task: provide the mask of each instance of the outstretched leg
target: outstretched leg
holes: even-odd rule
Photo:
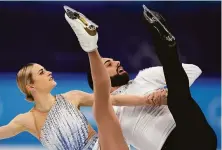
[[[94,85],[94,93],[95,101],[93,105],[93,113],[98,127],[99,141],[101,150],[128,150],[128,147],[124,139],[121,129],[120,124],[114,112],[110,99],[110,90],[111,86],[110,79],[103,63],[102,62],[100,55],[97,49],[98,34],[96,30],[96,25],[89,20],[82,14],[68,7],[65,7],[66,13],[65,15],[66,19],[76,34],[80,43],[81,47],[88,53],[90,64],[92,77]]]
[[[168,139],[171,143],[168,145],[170,149],[191,149],[189,150],[198,149],[207,149],[211,150],[216,149],[216,137],[214,132],[208,123],[203,113],[197,103],[192,99],[190,91],[188,78],[183,68],[178,56],[177,50],[176,41],[174,37],[157,17],[157,16],[144,6],[144,15],[147,24],[149,28],[152,33],[156,53],[163,67],[165,77],[168,90],[168,106],[174,118],[176,123],[176,128],[169,137],[174,139]]]
[[[117,118],[114,112],[111,102],[109,98],[110,94],[110,80],[107,71],[106,71],[98,52],[91,52],[93,53],[89,53],[89,56],[91,68],[91,72],[94,84],[94,88],[95,102],[93,106],[93,108],[95,119],[97,123],[99,135],[99,140],[101,147],[102,150],[112,150],[114,149],[125,150],[129,149],[124,140],[124,139],[120,126],[119,120]]]

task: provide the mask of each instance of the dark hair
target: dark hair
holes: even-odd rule
[[[87,71],[87,76],[88,84],[93,91],[93,82],[91,73],[91,69],[89,69],[88,73]]]
[[[123,85],[127,84],[130,79],[129,80],[129,76],[128,73],[125,73],[121,75],[117,74],[115,75],[110,77],[111,82],[111,86],[114,87],[122,86]],[[88,84],[93,91],[93,82],[91,73],[91,69],[88,73],[87,71],[87,76]]]

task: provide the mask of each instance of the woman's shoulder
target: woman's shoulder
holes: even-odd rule
[[[15,121],[15,123],[24,127],[28,126],[27,125],[27,121],[28,123],[31,119],[32,121],[32,115],[30,111],[29,112],[23,113],[18,114],[13,120],[14,123]]]
[[[70,102],[74,105],[78,107],[79,109],[79,103],[83,96],[84,98],[85,94],[88,94],[84,92],[79,90],[72,90],[61,94],[60,95],[64,97],[64,99]]]

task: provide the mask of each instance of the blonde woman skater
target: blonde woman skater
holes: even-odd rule
[[[20,69],[17,75],[17,83],[20,90],[26,95],[26,99],[34,103],[34,107],[29,112],[17,115],[11,122],[4,126],[0,127],[0,139],[10,138],[22,132],[27,131],[37,138],[45,148],[52,150],[95,150],[99,149],[106,150],[126,150],[128,147],[124,140],[120,126],[112,108],[112,104],[117,105],[146,105],[164,104],[166,103],[166,99],[159,96],[151,95],[142,97],[129,95],[124,95],[110,96],[110,82],[107,71],[105,69],[98,51],[97,48],[98,34],[95,30],[97,26],[81,14],[76,12],[70,8],[65,7],[66,12],[65,17],[75,33],[83,50],[88,53],[94,85],[94,94],[90,94],[80,91],[69,91],[65,93],[55,95],[51,95],[51,91],[56,85],[51,72],[46,70],[43,66],[34,63],[26,65]],[[97,134],[91,127],[83,114],[79,110],[79,106],[93,106],[93,113],[97,123],[99,133]],[[157,92],[154,94],[158,95],[162,94],[162,92]],[[154,104],[153,101],[158,102]]]

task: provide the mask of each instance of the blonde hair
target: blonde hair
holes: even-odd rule
[[[18,87],[22,93],[26,95],[26,100],[30,101],[28,102],[33,102],[34,100],[34,99],[30,92],[27,90],[26,85],[34,83],[34,81],[32,75],[32,71],[31,73],[32,68],[35,63],[30,63],[26,65],[21,68],[17,74],[16,80],[17,82]]]

